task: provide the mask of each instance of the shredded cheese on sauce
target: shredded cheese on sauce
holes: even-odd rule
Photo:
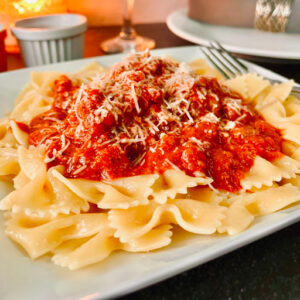
[[[74,104],[70,111],[75,113],[78,123],[75,132],[75,137],[80,138],[86,129],[86,125],[100,124],[111,114],[115,121],[118,123],[123,114],[132,113],[134,109],[138,116],[142,111],[138,96],[145,87],[148,87],[148,91],[151,96],[159,94],[159,90],[163,92],[160,111],[156,113],[156,119],[151,116],[143,117],[148,126],[144,128],[141,124],[128,127],[123,123],[119,124],[119,129],[115,132],[115,136],[107,140],[98,139],[101,147],[112,143],[119,144],[130,144],[145,143],[149,132],[153,135],[157,133],[161,132],[163,126],[167,126],[173,123],[172,128],[168,128],[168,132],[176,133],[180,127],[183,127],[185,123],[190,124],[194,124],[197,122],[205,122],[218,123],[219,119],[212,111],[199,118],[197,110],[190,107],[189,95],[197,81],[197,77],[193,72],[190,66],[184,63],[178,64],[170,59],[163,59],[156,57],[151,57],[148,51],[143,54],[139,55],[131,55],[122,62],[115,65],[107,75],[97,76],[90,84],[82,83],[78,90]],[[91,97],[93,101],[95,96],[89,96],[89,90],[96,89],[101,91],[104,96],[104,99],[101,105],[97,107],[84,119],[81,116],[80,110]],[[70,141],[65,139],[65,135],[61,135],[61,149],[53,152],[50,159],[47,155],[45,162],[51,162],[64,153],[70,145]],[[156,65],[163,62],[166,69],[164,74],[160,77],[156,85],[152,83],[156,78],[156,74],[152,74]],[[240,103],[234,99],[228,98],[226,100],[229,106],[236,111],[240,111],[241,107]],[[200,100],[206,99],[208,92],[204,87],[197,89],[197,95]],[[45,120],[61,123],[62,121],[54,117],[46,116]],[[133,161],[135,165],[142,161],[144,154]],[[217,95],[211,91],[210,96],[219,100]],[[143,72],[135,70],[136,65],[143,69]],[[47,137],[48,144],[51,143],[52,136]],[[120,133],[124,133],[128,136],[120,138]],[[70,93],[66,92],[62,95],[68,97]],[[155,147],[150,147],[152,153]],[[46,138],[39,142],[44,143]],[[198,140],[196,145],[201,146]],[[140,76],[140,81],[135,79]],[[225,126],[224,129],[232,129]],[[130,103],[130,98],[132,101],[132,106]]]
[[[263,122],[241,96],[218,83],[216,79],[197,75],[186,63],[178,63],[168,58],[152,57],[148,51],[141,54],[132,54],[113,66],[106,74],[94,77],[91,82],[84,81],[80,86],[75,86],[66,76],[56,80],[54,92],[56,96],[51,109],[32,121],[30,125],[30,145],[44,145],[46,149],[45,161],[49,167],[60,164],[65,165],[65,176],[101,180],[166,171],[170,167],[181,170],[192,176],[203,173],[213,178],[216,186],[233,191],[240,188],[239,178],[253,162],[254,154],[252,143],[253,139],[263,144],[268,142],[255,137],[269,125],[262,123],[260,129],[256,130],[256,124]],[[271,145],[263,146],[259,148],[270,152],[270,158],[279,156],[280,143],[275,142]],[[266,128],[266,135],[280,142],[280,135],[276,129]],[[227,172],[226,162],[234,160],[234,169],[238,174],[236,178]],[[240,147],[245,144],[249,152],[246,158],[238,159]],[[240,171],[236,166],[243,164]],[[235,151],[233,155],[229,151]]]

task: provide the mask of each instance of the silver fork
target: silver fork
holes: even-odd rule
[[[201,51],[206,57],[214,66],[226,79],[230,79],[242,74],[249,73],[250,71],[246,64],[241,61],[235,57],[218,42],[216,41],[210,43],[210,47],[200,46]],[[292,93],[300,94],[300,84],[295,83],[292,90]],[[275,80],[271,78],[265,77],[268,80],[273,84],[276,83],[281,83],[284,81]]]

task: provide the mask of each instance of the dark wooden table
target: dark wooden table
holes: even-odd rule
[[[136,25],[135,27],[137,32],[145,36],[152,37],[156,42],[156,48],[176,47],[177,46],[194,45],[174,35],[163,22],[154,24]],[[85,43],[84,56],[85,58],[103,55],[106,55],[100,48],[99,46],[101,42],[118,34],[121,28],[117,26],[109,26],[111,27],[89,28],[85,35]],[[300,82],[300,74],[299,67],[300,62],[296,63],[295,62],[287,64],[274,62],[272,63],[259,63],[259,64],[285,76],[293,78]],[[8,70],[13,70],[23,68],[25,67],[20,54],[8,54],[7,63]]]
[[[161,48],[181,46],[186,45],[192,45],[192,44],[178,37],[171,33],[165,24],[152,24],[150,25],[136,25],[135,27],[137,32],[145,36],[149,37],[154,38],[156,42],[157,48]],[[120,31],[120,27],[116,26],[109,26],[111,27],[89,28],[85,34],[85,43],[84,56],[85,58],[103,55],[106,55],[100,48],[100,43],[105,40],[112,37],[116,36]],[[23,68],[25,67],[20,54],[8,54],[7,62],[8,70],[13,70]]]
[[[220,299],[234,300],[239,299],[288,299],[295,300],[300,299],[300,222],[287,228],[238,250],[160,283],[124,297],[121,299],[141,299],[145,300],[166,299],[197,299],[201,300]],[[192,44],[173,35],[164,24],[152,24],[150,25],[136,25],[137,31],[143,35],[154,38],[157,43],[157,48],[181,46]],[[90,28],[86,34],[84,57],[89,57],[103,55],[99,47],[100,42],[115,35],[119,32],[119,27],[107,27],[103,28]],[[300,81],[300,65],[296,63],[288,64],[273,62],[260,64],[281,74]],[[24,67],[20,55],[8,55],[8,69],[12,70]]]

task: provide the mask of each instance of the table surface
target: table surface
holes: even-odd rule
[[[162,282],[124,297],[121,299],[200,299],[225,299],[229,300],[240,299],[300,299],[300,222],[251,244],[233,252]],[[136,25],[135,27],[138,33],[155,39],[157,48],[174,47],[192,44],[179,38],[170,32],[165,24],[150,24],[148,25]],[[91,28],[86,32],[84,57],[90,57],[104,55],[99,46],[100,42],[117,34],[121,28],[115,27]],[[285,76],[300,82],[300,63],[286,64],[274,62],[270,63],[257,63]],[[9,54],[7,62],[8,70],[20,69],[24,67],[20,54]]]

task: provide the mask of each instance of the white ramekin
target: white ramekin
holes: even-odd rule
[[[15,22],[15,24],[12,28],[12,32],[16,37],[18,41],[24,61],[27,67],[45,64],[49,64],[64,61],[75,59],[82,58],[84,45],[84,33],[87,27],[87,18],[78,14],[71,14],[57,14],[31,18],[21,19]]]

